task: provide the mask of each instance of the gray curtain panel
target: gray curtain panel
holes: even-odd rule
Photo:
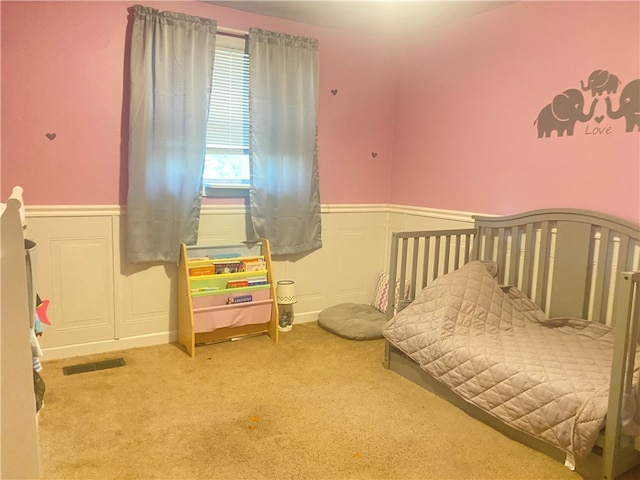
[[[197,239],[201,201],[202,176],[206,146],[206,131],[215,47],[217,25],[215,21],[171,12],[163,12],[135,4],[133,8],[134,19],[131,42],[131,73],[129,151],[129,180],[127,206],[127,258],[130,263],[151,262],[178,262],[180,243],[194,244]]]
[[[305,253],[321,247],[321,228],[319,182],[317,151],[317,113],[319,85],[319,49],[318,40],[259,30],[252,27],[249,32],[251,126],[250,131],[251,165],[250,209],[254,237],[269,238],[272,255]]]

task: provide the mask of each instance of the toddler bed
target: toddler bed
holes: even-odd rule
[[[390,296],[385,327],[385,366],[432,391],[505,434],[559,460],[582,475],[610,480],[640,463],[640,409],[634,408],[638,395],[638,372],[640,367],[638,286],[640,279],[640,230],[638,225],[598,213],[570,209],[539,210],[511,216],[495,217],[475,216],[473,229],[393,233],[390,257],[389,284],[409,293],[406,301]]]

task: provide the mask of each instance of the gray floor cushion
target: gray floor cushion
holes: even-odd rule
[[[365,304],[343,303],[328,308],[320,312],[318,316],[318,322],[321,327],[333,333],[346,338],[358,340],[364,340],[382,338],[382,327],[386,320],[385,315],[370,305]]]

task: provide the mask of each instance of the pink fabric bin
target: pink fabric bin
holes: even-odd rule
[[[271,315],[271,309],[273,301],[270,297],[270,288],[260,290],[231,292],[227,291],[215,294],[193,298],[194,330],[197,333],[209,332],[222,327],[232,327],[251,324],[259,324],[269,322]],[[244,303],[227,304],[229,297],[248,294],[253,295],[253,301]]]

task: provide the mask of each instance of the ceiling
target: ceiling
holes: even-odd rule
[[[424,0],[402,1],[330,1],[245,1],[209,1],[208,3],[274,17],[357,33],[383,33],[387,38],[419,30],[423,32],[436,29],[472,16],[513,3],[513,1],[446,1]]]

